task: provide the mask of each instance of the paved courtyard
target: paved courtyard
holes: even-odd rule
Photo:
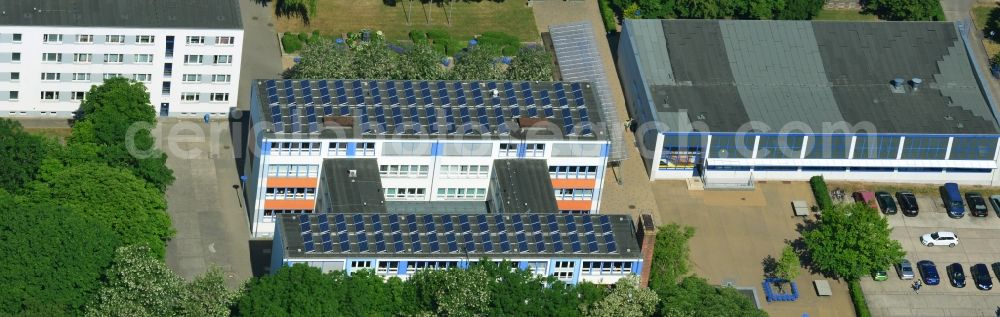
[[[168,154],[167,166],[173,169],[176,180],[167,191],[168,211],[176,231],[175,238],[168,242],[166,260],[169,267],[183,277],[189,279],[202,274],[211,266],[217,266],[223,269],[228,287],[236,287],[251,276],[249,253],[247,239],[249,231],[245,212],[233,186],[240,183],[233,157],[232,144],[227,123],[222,121],[213,121],[208,124],[192,120],[165,119],[160,121],[158,129],[154,132],[160,143],[160,148]]]
[[[922,260],[932,260],[937,266],[942,279],[940,285],[922,287],[917,295],[911,288],[912,280],[899,280],[894,269],[889,271],[890,279],[884,282],[876,282],[867,278],[861,281],[873,316],[995,316],[1000,304],[1000,290],[982,291],[975,288],[968,270],[971,265],[981,263],[989,265],[1000,260],[1000,220],[991,208],[989,216],[982,218],[967,216],[961,219],[952,219],[946,216],[941,198],[936,195],[918,194],[918,204],[921,210],[917,217],[904,217],[899,214],[886,216],[894,229],[892,237],[901,242],[909,260],[913,263]],[[936,231],[954,231],[960,237],[959,245],[953,248],[945,247],[926,247],[919,243],[919,236]],[[961,289],[952,287],[945,276],[945,266],[960,262],[967,273],[967,286]],[[996,286],[1000,287],[994,274],[993,278]]]
[[[762,263],[767,256],[779,257],[787,241],[798,239],[800,235],[796,230],[803,220],[794,216],[790,204],[792,200],[805,200],[812,204],[812,193],[807,183],[800,182],[786,183],[775,182],[759,183],[754,191],[688,191],[686,183],[678,181],[659,181],[651,184],[659,210],[658,214],[662,223],[672,222],[693,227],[697,231],[690,242],[692,273],[707,278],[710,283],[718,285],[730,280],[738,287],[751,287],[756,289],[762,308],[772,316],[802,316],[805,312],[812,316],[854,316],[853,306],[850,300],[846,283],[828,278],[834,295],[827,297],[817,296],[811,281],[826,278],[812,274],[804,267],[796,280],[801,294],[800,299],[794,302],[766,302],[761,284],[764,275]]]

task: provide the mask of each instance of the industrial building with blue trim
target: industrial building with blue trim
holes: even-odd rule
[[[858,22],[671,20],[625,20],[618,50],[618,69],[637,139],[651,179],[684,179],[700,181],[707,187],[751,187],[756,180],[804,180],[817,174],[831,180],[997,185],[997,145],[1000,138],[994,102],[970,50],[967,29],[949,22]]]

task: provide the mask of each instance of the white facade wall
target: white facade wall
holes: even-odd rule
[[[426,143],[492,143],[492,150],[490,156],[450,156],[444,155],[410,156],[385,156],[382,151],[384,142],[398,142],[402,140],[340,139],[262,139],[261,143],[268,142],[320,142],[322,147],[318,155],[287,156],[259,153],[260,159],[254,168],[261,171],[256,189],[246,191],[257,195],[250,199],[253,212],[250,218],[252,223],[252,236],[256,238],[265,238],[273,236],[275,223],[274,217],[265,217],[265,194],[267,187],[267,169],[269,165],[286,164],[301,164],[322,166],[323,159],[332,158],[347,158],[348,156],[333,155],[329,150],[328,142],[375,142],[375,156],[362,156],[360,150],[351,158],[376,158],[379,165],[428,165],[429,171],[427,177],[399,177],[381,176],[382,188],[425,188],[425,198],[396,199],[400,200],[445,201],[486,201],[489,197],[488,193],[479,199],[467,199],[441,198],[435,197],[439,188],[481,188],[487,191],[490,186],[490,176],[494,159],[517,158],[517,156],[500,155],[500,143],[511,143],[507,140],[419,141]],[[606,154],[592,157],[552,157],[552,145],[558,143],[607,145],[607,141],[535,141],[530,143],[544,143],[546,148],[544,155],[525,159],[546,159],[550,166],[564,165],[573,166],[598,166],[593,196],[589,210],[595,214],[599,209],[604,173],[607,162]],[[483,177],[451,177],[441,174],[440,170],[442,165],[488,165],[490,169]]]
[[[134,74],[149,74],[151,78],[145,83],[149,91],[151,104],[162,115],[161,104],[168,104],[170,116],[197,116],[205,114],[227,114],[230,108],[236,106],[243,42],[243,29],[177,29],[32,26],[0,26],[0,116],[38,116],[69,117],[78,109],[80,101],[70,99],[71,92],[89,90],[92,85],[100,84],[106,74],[121,74],[131,79]],[[125,63],[104,63],[104,54],[124,54]],[[74,63],[74,53],[93,53],[91,63]],[[62,62],[42,62],[43,53],[61,53]],[[59,91],[59,101],[41,100],[41,91]],[[62,34],[62,43],[43,43],[44,34]],[[200,74],[202,81],[197,83],[182,83],[183,74]],[[185,55],[203,55],[203,64],[185,64]],[[152,54],[152,63],[136,63],[133,59],[135,54]],[[124,44],[105,43],[107,35],[124,35]],[[199,101],[182,101],[181,96],[183,92],[199,93]],[[152,44],[136,44],[136,36],[150,35],[154,37]],[[216,55],[231,56],[231,63],[215,65],[213,60]],[[60,73],[59,81],[41,81],[42,73]],[[77,34],[93,35],[94,43],[77,43]],[[205,44],[187,44],[187,36],[204,36]],[[73,81],[73,73],[90,73],[90,81]],[[210,101],[210,93],[228,94],[228,101]],[[167,36],[174,36],[173,56],[167,56]],[[216,37],[233,37],[233,44],[216,45]],[[212,75],[229,75],[229,82],[212,83]],[[165,63],[172,63],[172,74],[168,76],[164,71]],[[9,91],[18,91],[18,101],[9,100]],[[170,82],[170,93],[162,93],[163,82]],[[12,53],[20,53],[20,61],[11,61]],[[18,72],[20,80],[11,80],[10,72]],[[22,40],[18,43],[13,41],[14,34],[20,34]]]

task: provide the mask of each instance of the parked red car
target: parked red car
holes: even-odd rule
[[[852,195],[856,202],[868,204],[873,210],[879,210],[879,207],[875,198],[875,194],[870,191],[859,191],[854,193]]]

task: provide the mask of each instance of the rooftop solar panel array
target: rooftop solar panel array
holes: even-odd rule
[[[301,236],[302,250],[308,254],[383,254],[454,254],[458,253],[483,254],[531,254],[535,253],[556,254],[605,255],[620,255],[617,239],[626,237],[616,237],[611,216],[605,215],[519,215],[420,215],[339,214],[323,215],[300,215],[281,219],[296,222],[297,233]]]
[[[334,116],[353,117],[361,133],[373,135],[384,134],[411,135],[455,135],[478,134],[507,135],[515,128],[515,119],[522,117],[548,120],[561,129],[564,136],[593,136],[591,117],[587,115],[588,102],[579,83],[479,82],[412,81],[310,80],[267,80],[261,82],[270,120],[274,133],[318,133],[323,126],[325,118]]]

